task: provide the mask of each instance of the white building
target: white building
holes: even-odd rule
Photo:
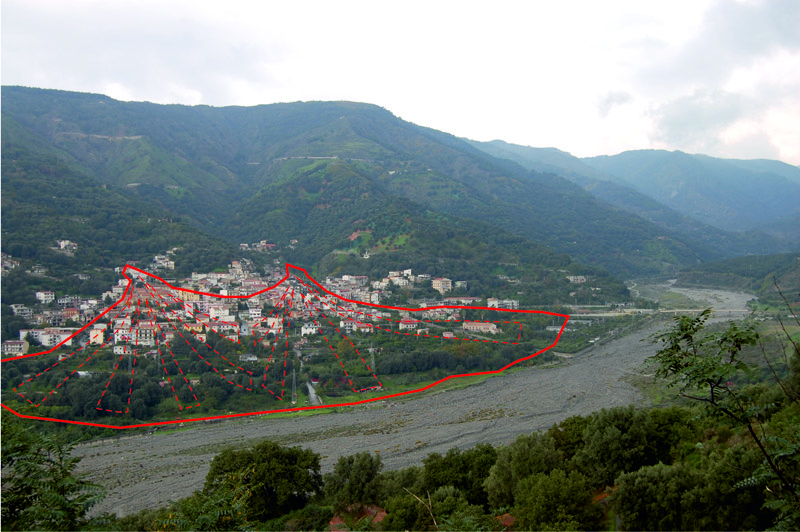
[[[2,355],[16,355],[25,353],[28,347],[28,343],[23,341],[10,340],[2,343]]]
[[[320,332],[319,326],[315,324],[311,323],[305,323],[301,328],[301,336],[317,334]]]
[[[519,301],[517,300],[507,299],[501,300],[497,298],[487,298],[487,306],[491,308],[510,309],[519,309]]]
[[[351,318],[347,318],[340,321],[340,330],[345,331],[351,333],[355,330],[357,325],[356,321]]]
[[[452,290],[452,281],[447,278],[437,278],[432,280],[432,288],[438,291],[443,294]]]
[[[51,291],[37,291],[34,296],[43,304],[47,304],[52,303],[55,299],[55,293]]]
[[[24,340],[29,333],[32,338],[38,341],[44,346],[50,347],[58,345],[64,342],[64,345],[70,346],[73,345],[71,336],[78,329],[60,329],[50,328],[46,329],[29,329],[19,330],[20,340]]]
[[[399,323],[399,330],[412,330],[416,329],[420,322],[418,320],[411,318],[404,318]]]
[[[466,331],[482,333],[495,334],[499,332],[497,328],[496,324],[492,323],[480,322],[473,322],[465,321],[462,326],[463,330]]]

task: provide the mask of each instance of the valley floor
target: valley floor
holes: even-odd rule
[[[633,403],[642,404],[647,400],[623,377],[641,373],[641,364],[659,348],[647,339],[667,326],[667,321],[655,321],[646,327],[629,335],[583,351],[553,367],[527,369],[491,378],[474,386],[428,395],[402,402],[389,401],[312,416],[288,418],[251,418],[205,425],[195,425],[179,431],[93,442],[77,446],[73,453],[83,458],[78,469],[108,489],[107,497],[94,511],[126,515],[144,508],[154,508],[188,495],[202,487],[211,459],[226,446],[247,446],[266,438],[288,445],[300,445],[322,455],[323,472],[329,472],[340,456],[366,451],[380,454],[387,470],[418,464],[431,452],[445,453],[452,447],[466,449],[484,441],[495,445],[509,443],[519,435],[547,428],[571,416],[588,414],[596,410]],[[743,306],[750,296],[727,296],[720,292],[718,303],[729,310],[733,302]]]

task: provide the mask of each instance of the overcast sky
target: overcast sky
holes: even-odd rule
[[[617,153],[628,149],[661,148],[736,158],[775,158],[800,165],[800,0],[753,1],[713,0],[628,1],[383,1],[105,0],[2,0],[2,84],[103,93],[117,99],[189,104],[248,105],[304,100],[351,100],[377,104],[408,121],[478,140],[498,139],[538,147],[553,146],[580,156]]]

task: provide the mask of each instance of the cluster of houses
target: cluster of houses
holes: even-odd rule
[[[14,259],[9,255],[4,252],[0,253],[2,269],[2,274],[5,274],[16,268],[20,267],[20,262]]]
[[[266,240],[260,240],[262,241],[250,244],[246,243],[241,243],[239,246],[240,250],[247,251],[269,252],[276,250],[276,244],[270,243]]]
[[[460,309],[432,308],[457,305],[476,305],[481,299],[476,297],[454,296],[433,300],[417,301],[421,310],[413,313],[401,311],[398,316],[363,304],[377,305],[388,295],[389,284],[403,287],[428,282],[443,295],[459,287],[466,287],[466,283],[442,277],[433,278],[425,273],[414,275],[411,269],[388,272],[387,276],[371,283],[367,276],[347,275],[326,278],[322,286],[337,299],[319,290],[320,297],[309,304],[303,297],[300,283],[290,278],[288,289],[285,283],[275,286],[286,274],[277,264],[262,273],[254,271],[253,261],[243,259],[229,263],[227,271],[196,273],[183,280],[165,279],[169,284],[187,290],[177,292],[160,283],[152,283],[148,288],[137,282],[131,295],[135,300],[152,298],[153,291],[172,307],[171,312],[176,316],[204,342],[205,331],[212,330],[234,341],[238,341],[241,335],[265,338],[269,332],[277,333],[284,324],[283,311],[264,316],[264,308],[292,308],[293,323],[301,324],[300,333],[303,337],[319,333],[319,321],[322,314],[338,320],[341,331],[371,333],[378,327],[414,330],[419,334],[427,334],[426,322],[449,320],[459,323]],[[44,346],[52,347],[66,340],[66,345],[72,345],[72,340],[67,340],[78,329],[73,326],[88,323],[108,307],[103,303],[120,301],[128,286],[128,279],[123,279],[97,299],[66,295],[59,296],[51,291],[37,291],[38,309],[19,304],[11,305],[14,314],[39,327],[20,330],[19,339],[3,343],[3,353],[15,355],[28,350],[26,339],[29,335]],[[86,333],[91,344],[100,345],[113,342],[118,345],[155,346],[157,324],[147,320],[137,320],[133,324],[129,319],[115,322],[116,331],[108,343],[105,323],[94,324]],[[494,334],[500,331],[493,323],[467,322],[459,328],[469,332]],[[175,249],[154,257],[152,267],[159,269],[173,269],[175,264],[170,258]],[[502,309],[517,309],[519,301],[489,298],[488,307]],[[134,280],[150,281],[146,275],[128,270]],[[216,294],[225,296],[236,295],[252,296],[245,299],[219,298]],[[164,328],[164,334],[174,337],[174,332]]]
[[[432,276],[425,273],[414,275],[411,269],[395,271],[389,271],[388,276],[378,281],[372,283],[373,288],[380,289],[386,289],[391,284],[401,287],[412,286],[425,282],[431,282],[432,288],[443,294],[451,291],[455,288],[467,288],[466,281],[453,281],[447,278],[441,277],[432,278]]]
[[[10,305],[13,313],[33,325],[44,325],[58,327],[66,325],[68,321],[78,324],[86,323],[94,319],[101,310],[102,304],[101,300],[93,298],[82,298],[77,296],[67,295],[59,297],[52,291],[36,291],[35,296],[40,304],[32,308],[23,304],[14,304]]]

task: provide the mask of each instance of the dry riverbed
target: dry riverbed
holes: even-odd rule
[[[570,416],[588,414],[599,409],[634,403],[642,405],[646,399],[624,377],[642,372],[642,363],[658,349],[649,339],[668,324],[661,320],[627,336],[588,349],[547,368],[530,368],[490,378],[474,386],[431,394],[402,402],[390,400],[311,416],[288,418],[257,417],[207,424],[193,424],[184,430],[89,443],[77,446],[73,454],[82,458],[78,470],[108,489],[107,498],[94,510],[113,512],[120,516],[164,505],[169,501],[184,497],[201,488],[212,458],[225,447],[250,445],[268,437],[285,445],[299,445],[321,454],[323,471],[328,472],[340,456],[366,451],[380,454],[387,470],[418,464],[431,452],[445,453],[452,447],[466,449],[484,441],[495,445],[509,443],[518,435],[548,428]],[[750,296],[715,290],[684,294],[699,297],[725,309],[742,308]]]

